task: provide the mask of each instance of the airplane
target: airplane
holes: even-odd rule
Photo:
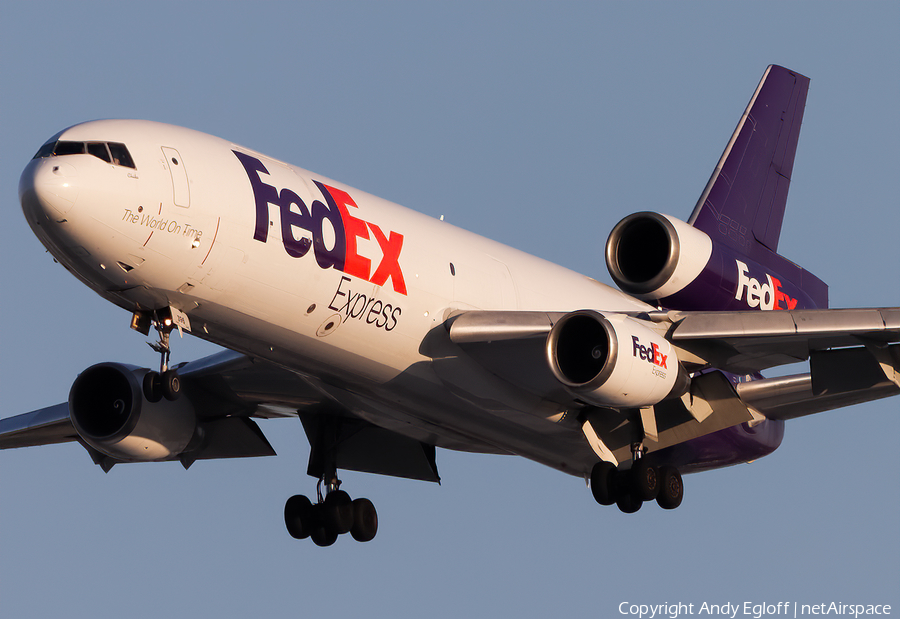
[[[294,495],[285,502],[285,525],[290,536],[327,547],[347,532],[358,542],[372,541],[379,526],[374,504],[341,490],[340,469],[438,482],[437,448],[489,454],[515,454],[588,481],[595,501],[631,514],[653,500],[664,510],[681,505],[684,475],[756,460],[779,448],[787,420],[900,393],[900,308],[828,309],[828,285],[777,251],[810,79],[773,64],[765,72],[688,220],[650,211],[629,214],[612,229],[605,248],[606,264],[618,290],[583,275],[217,137],[161,123],[139,120],[98,120],[69,127],[46,140],[20,176],[19,199],[30,228],[60,264],[102,297],[129,312],[131,328],[147,336],[155,330],[158,369],[107,361],[87,368],[73,382],[66,402],[0,420],[0,449],[78,441],[105,473],[120,463],[179,461],[186,469],[198,460],[276,455],[256,420],[299,417],[311,446],[307,473],[317,481],[315,496]],[[171,335],[177,329],[225,348],[199,360],[171,364]],[[762,370],[807,361],[807,373],[764,378]]]

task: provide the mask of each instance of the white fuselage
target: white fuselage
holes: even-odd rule
[[[111,120],[78,124],[55,137],[60,140],[125,143],[134,160],[135,168],[112,164],[90,154],[34,159],[22,175],[20,193],[29,224],[58,260],[101,295],[130,311],[175,307],[188,315],[193,335],[294,370],[343,407],[385,427],[447,448],[517,453],[578,475],[588,471],[596,459],[577,426],[557,423],[564,412],[556,405],[524,396],[473,364],[443,338],[428,338],[454,312],[471,309],[562,311],[585,308],[607,311],[645,311],[653,308],[590,278],[352,188],[203,133],[149,121]]]

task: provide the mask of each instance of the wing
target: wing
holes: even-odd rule
[[[79,437],[70,420],[67,404],[61,403],[56,405],[5,419],[0,419],[0,449],[26,447],[75,441]]]
[[[900,393],[900,308],[881,309],[756,312],[654,312],[627,316],[643,330],[671,343],[681,366],[693,375],[689,390],[682,397],[640,406],[639,415],[619,414],[630,407],[597,404],[573,394],[551,373],[547,359],[548,334],[570,313],[465,311],[447,320],[445,336],[478,366],[537,399],[526,401],[547,402],[577,421],[593,450],[607,460],[630,458],[630,444],[647,438],[654,451],[754,419],[787,419]],[[436,446],[492,453],[503,451],[447,427],[435,428],[422,419],[396,418],[368,410],[364,402],[310,377],[229,350],[179,367],[183,397],[193,406],[199,440],[174,457],[187,467],[198,459],[275,455],[254,419],[299,416],[312,445],[336,444],[337,468],[439,482],[434,452]],[[78,440],[105,471],[120,461],[88,445],[78,435],[64,403],[0,421],[0,449]],[[712,367],[734,374],[751,374],[773,366],[809,359],[810,373],[794,376],[752,380],[732,385],[720,372],[704,372]],[[309,473],[318,477],[326,463],[317,448],[310,452]],[[631,350],[631,336],[620,345],[626,356]]]
[[[206,459],[271,455],[275,453],[255,423],[251,420],[250,416],[274,416],[274,411],[267,409],[249,394],[236,391],[228,386],[229,380],[247,373],[259,372],[250,359],[229,351],[186,364],[180,368],[184,395],[190,402],[204,434],[203,447],[184,463],[188,466],[198,459]],[[97,463],[109,470],[117,461],[101,454],[82,441],[71,420],[67,402],[0,420],[0,449],[35,446],[47,444],[77,441],[82,443]],[[270,384],[263,384],[262,389],[271,388]]]
[[[198,429],[194,434],[203,436],[197,447],[179,456],[179,460],[188,468],[195,460],[276,455],[274,451],[254,420],[260,418],[299,417],[311,439],[326,428],[337,433],[341,447],[335,455],[341,468],[438,482],[433,446],[423,444],[418,440],[372,424],[355,416],[324,391],[313,379],[232,351],[223,352],[178,366],[182,395],[192,406]],[[95,461],[107,471],[121,461],[99,452],[81,439],[71,420],[67,402],[0,420],[0,449],[79,441]],[[311,454],[310,471],[323,467],[316,454]]]
[[[780,365],[806,361],[821,351],[854,347],[869,350],[873,356],[882,357],[878,350],[894,350],[893,346],[900,341],[900,308],[874,308],[870,309],[818,309],[812,310],[705,312],[677,311],[628,314],[654,332],[662,334],[680,350],[678,358],[692,369],[712,367],[736,374],[749,374]],[[458,314],[451,319],[449,326],[451,341],[464,346],[490,342],[525,340],[547,336],[556,322],[568,314],[557,312],[472,311]]]
[[[669,325],[668,338],[679,347],[698,355],[714,366],[735,373],[752,373],[776,366],[806,360],[820,351],[858,346],[874,348],[887,346],[900,342],[900,308],[877,308],[873,309],[828,309],[756,312],[668,312],[664,317],[654,316],[649,317]]]
[[[773,366],[809,360],[810,373],[738,383],[737,392],[743,401],[770,419],[789,419],[894,395],[900,392],[900,308],[878,308],[874,309],[831,309],[769,312],[671,313],[665,319],[670,322],[669,337],[678,347],[715,367],[739,374],[754,373]]]
[[[553,328],[575,314],[540,312],[466,312],[449,320],[449,338],[481,365],[499,377],[542,398],[563,404],[583,422],[583,432],[597,455],[612,462],[629,457],[628,445],[645,439],[654,451],[745,422],[789,419],[900,393],[900,308],[871,309],[722,312],[654,312],[628,316],[645,334],[652,333],[672,344],[680,364],[692,377],[684,395],[637,405],[638,415],[621,415],[622,407],[605,404],[591,392],[565,390],[549,369]],[[769,367],[809,360],[810,373],[786,377],[760,379],[756,373]],[[629,358],[633,339],[636,352],[642,337],[628,335],[617,344],[622,358]],[[735,375],[736,386],[721,373],[707,371],[714,368]]]

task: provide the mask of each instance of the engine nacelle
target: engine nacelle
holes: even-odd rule
[[[673,346],[662,336],[627,316],[618,314],[604,314],[591,310],[581,310],[566,315],[555,324],[548,337],[546,350],[551,370],[556,378],[573,394],[587,403],[599,406],[636,408],[653,405],[669,397],[679,396],[686,391],[690,380],[680,365]]]
[[[639,212],[626,217],[617,224],[611,232],[606,245],[606,262],[611,277],[623,291],[646,300],[654,300],[668,297],[678,292],[694,281],[704,270],[713,252],[712,241],[707,234],[671,216],[650,212]]]
[[[196,415],[190,402],[184,396],[172,402],[164,399],[152,403],[145,398],[142,386],[144,376],[151,370],[115,363],[101,363],[84,370],[75,381],[69,393],[69,407],[70,417],[77,432],[86,443],[98,451],[120,461],[135,462],[173,460],[186,450],[194,437],[197,427]]]

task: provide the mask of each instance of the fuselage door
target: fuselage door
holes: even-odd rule
[[[173,186],[173,202],[177,206],[186,208],[190,206],[190,195],[189,184],[185,166],[180,155],[176,149],[164,146],[161,147],[164,154],[166,166],[168,167],[170,173]]]

